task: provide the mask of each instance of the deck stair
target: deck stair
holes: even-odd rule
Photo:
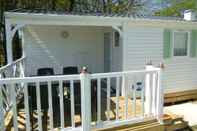
[[[164,117],[164,123],[165,131],[190,131],[188,124],[188,122],[183,120],[183,117],[178,115],[172,114],[166,114]]]
[[[165,124],[161,124],[155,120],[147,121],[148,122],[143,122],[136,124],[129,125],[117,127],[108,129],[100,130],[98,131],[190,131],[190,129],[188,125],[188,122],[184,121],[182,116],[180,116],[173,114],[168,114],[170,113],[166,114],[165,114],[163,118],[163,123]]]
[[[165,104],[173,104],[178,102],[182,102],[192,100],[196,100],[197,98],[197,90],[188,90],[190,91],[177,92],[165,94],[164,98],[165,96],[165,102],[164,100]]]
[[[113,128],[102,130],[99,131],[164,131],[164,129],[163,125],[162,125],[155,120],[150,120],[152,121],[143,122],[135,124],[123,126]]]

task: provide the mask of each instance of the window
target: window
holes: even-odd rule
[[[114,45],[115,47],[119,47],[120,41],[119,42],[120,38],[119,32],[114,32]]]
[[[173,56],[187,56],[188,54],[189,37],[189,33],[184,31],[175,31],[173,37]]]

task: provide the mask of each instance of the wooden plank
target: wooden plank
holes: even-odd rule
[[[165,94],[164,101],[164,103],[168,104],[166,103],[171,103],[183,101],[190,100],[195,99],[193,100],[197,99],[197,90],[191,90],[182,92],[171,93]]]
[[[189,90],[187,91],[182,91],[170,93],[166,93],[164,97],[166,98],[180,96],[193,94],[197,94],[197,90]]]
[[[101,130],[98,131],[164,131],[164,126],[153,120],[152,121],[142,122],[135,124],[127,125],[114,128],[107,129]]]

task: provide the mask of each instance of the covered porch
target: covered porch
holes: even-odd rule
[[[148,64],[145,69],[132,71],[123,71],[122,68],[124,60],[122,60],[123,52],[122,46],[124,34],[124,25],[118,19],[114,22],[110,21],[106,18],[101,21],[97,21],[94,17],[90,17],[90,22],[86,23],[81,16],[72,16],[68,19],[63,17],[55,16],[48,16],[47,21],[38,15],[31,15],[37,20],[26,19],[30,15],[25,16],[18,14],[20,17],[12,17],[13,14],[7,13],[6,25],[7,55],[8,64],[0,69],[0,85],[1,89],[0,93],[1,129],[4,130],[8,129],[21,130],[70,130],[81,130],[86,131],[103,129],[155,119],[161,122],[161,118],[163,114],[163,91],[161,83],[162,69]],[[18,30],[22,30],[22,58],[13,62],[12,39],[14,35]],[[65,66],[67,70],[64,72]],[[82,68],[84,66],[89,68]]]

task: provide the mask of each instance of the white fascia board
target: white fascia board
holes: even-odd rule
[[[128,22],[128,26],[133,26],[137,27],[135,26],[142,27],[146,27],[161,28],[177,29],[185,29],[189,30],[193,29],[197,29],[197,22],[192,22],[182,21],[166,20],[155,20],[151,19],[153,20],[149,19],[136,19]]]
[[[47,14],[41,14],[23,13],[16,13],[6,12],[5,14],[5,18],[10,20],[13,24],[24,23],[22,24],[41,25],[81,25],[88,26],[86,25],[93,26],[107,26],[114,25],[121,26],[124,19],[121,17],[117,17],[111,18],[113,17],[94,16],[89,16],[71,15],[65,15]]]
[[[151,27],[160,28],[164,28],[183,29],[197,29],[197,22],[188,21],[168,20],[151,19],[135,18],[124,17],[116,16],[118,17],[102,16],[93,16],[73,15],[66,15],[52,14],[32,13],[25,13],[9,12],[5,12],[5,17],[6,19],[10,19],[11,23],[16,24],[23,23],[21,24],[38,25],[65,25],[92,26],[122,26],[125,22],[129,24],[127,25],[134,26]]]

